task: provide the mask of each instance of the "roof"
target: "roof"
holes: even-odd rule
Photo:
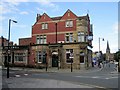
[[[59,17],[53,17],[50,19],[55,20],[59,20],[63,17],[61,16],[57,16]]]

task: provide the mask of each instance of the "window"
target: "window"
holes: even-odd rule
[[[37,51],[36,54],[36,59],[38,63],[42,63],[45,64],[46,62],[46,52]]]
[[[84,56],[80,56],[80,63],[84,63]]]
[[[42,63],[41,55],[41,51],[37,51],[36,54],[36,59],[38,63]]]
[[[25,54],[26,53],[16,53],[15,56],[15,61],[21,62],[25,61],[25,57],[26,59]]]
[[[44,43],[43,42],[43,35],[40,35],[40,44]]]
[[[66,22],[66,27],[73,27],[73,21],[69,20],[67,21]]]
[[[36,38],[36,44],[37,44],[41,43],[38,41],[40,40],[38,35]]]
[[[48,24],[46,23],[42,23],[42,29],[48,29]]]
[[[84,42],[85,41],[85,37],[83,32],[78,32],[78,42]]]
[[[73,63],[73,49],[66,49],[66,61],[67,63],[71,63],[71,59]]]
[[[65,39],[67,43],[69,42],[73,42],[73,33],[66,33],[66,39]]]
[[[70,36],[69,41],[72,42],[73,42],[73,33],[70,33]]]
[[[44,35],[43,38],[43,43],[46,44],[46,35]]]
[[[70,21],[69,24],[70,27],[73,27],[73,21]]]
[[[46,35],[39,35],[41,36],[37,36],[36,39],[36,43],[39,44],[46,44],[47,43],[46,40]]]
[[[69,33],[66,33],[66,42],[69,42]]]

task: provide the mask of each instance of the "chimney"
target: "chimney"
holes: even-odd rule
[[[41,16],[42,15],[38,14],[37,15],[36,21],[38,21]]]

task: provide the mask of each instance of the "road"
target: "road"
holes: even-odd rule
[[[10,73],[10,77],[15,77],[13,76],[20,77],[30,78],[37,79],[43,79],[56,80],[65,81],[79,85],[79,84],[83,84],[89,86],[97,88],[104,88],[109,89],[107,88],[112,88],[112,90],[119,90],[115,88],[118,88],[118,73],[116,73],[115,66],[115,65],[111,63],[109,64],[108,64],[102,69],[98,71],[92,71],[85,73],[87,72],[74,73],[76,72],[61,72],[63,73],[55,72],[50,73],[52,72],[47,73],[49,72],[42,72],[44,73],[38,72],[33,72],[29,71],[25,72],[26,71],[11,70]],[[3,75],[4,77],[6,73],[5,73],[3,69]]]

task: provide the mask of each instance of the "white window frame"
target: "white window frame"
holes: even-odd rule
[[[69,36],[69,42],[73,42],[73,33],[70,33]]]
[[[43,35],[43,43],[46,44],[47,43],[46,36],[47,35]]]
[[[26,60],[26,58],[25,53],[15,53],[14,58],[15,62],[25,62]],[[20,57],[22,57],[22,61],[19,60]]]
[[[71,20],[67,20],[65,24],[66,27],[73,27],[73,21]]]
[[[36,44],[40,44],[40,37],[38,35],[36,38]]]
[[[85,36],[83,32],[78,32],[78,42],[85,42]]]
[[[48,29],[48,23],[42,23],[42,29]]]
[[[47,42],[46,38],[47,40],[46,35],[40,35],[36,37],[36,43],[39,44],[46,44]]]
[[[42,63],[42,59],[40,54],[42,54],[41,51],[36,51],[36,55],[37,63]]]

